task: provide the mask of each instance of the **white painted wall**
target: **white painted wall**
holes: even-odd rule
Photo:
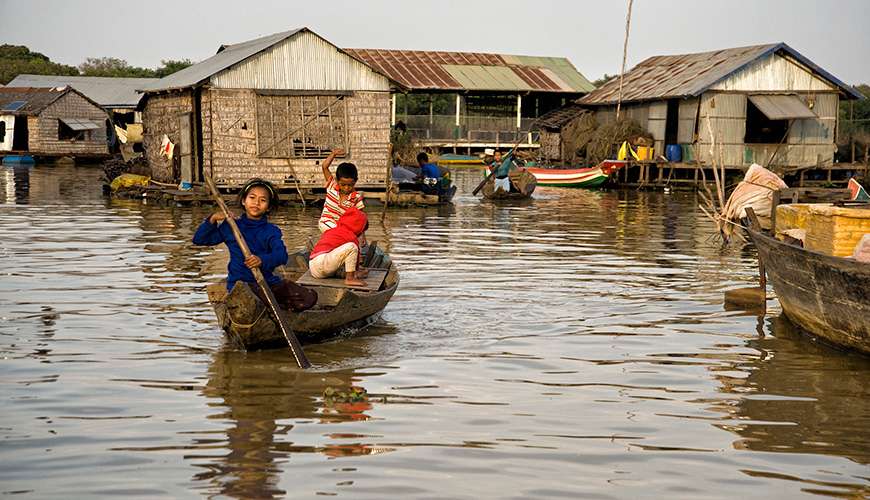
[[[11,151],[13,143],[13,136],[15,120],[15,116],[11,115],[0,115],[0,122],[5,122],[5,136],[1,142],[0,140],[0,151]]]

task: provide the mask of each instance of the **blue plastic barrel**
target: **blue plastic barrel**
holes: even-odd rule
[[[670,144],[666,146],[666,157],[669,162],[680,162],[682,159],[682,147],[678,144]]]

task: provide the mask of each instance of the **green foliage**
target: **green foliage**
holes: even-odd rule
[[[449,93],[435,93],[431,94],[413,93],[407,94],[397,94],[396,106],[398,114],[419,115],[429,115],[429,103],[431,98],[433,109],[433,115],[452,115],[455,111],[455,94]]]
[[[36,52],[31,52],[26,46],[3,44],[0,48],[0,84],[6,85],[19,74],[84,76],[161,78],[185,68],[194,63],[188,59],[175,60],[171,59],[161,61],[161,66],[155,69],[130,66],[125,60],[111,57],[88,58],[77,67],[52,62],[46,55]]]
[[[865,145],[870,144],[870,85],[866,84],[855,85],[856,90],[865,96],[865,99],[856,101],[841,100],[839,112],[840,127],[839,140],[839,144],[847,144],[854,140],[859,143]]]
[[[608,82],[613,79],[618,77],[618,75],[612,75],[605,73],[603,76],[593,81],[592,83],[596,88],[600,87]]]
[[[78,75],[78,71],[75,67],[52,62],[48,57],[40,53],[32,52],[25,46],[2,44],[0,48],[0,84],[5,85],[19,74]]]
[[[189,59],[179,60],[161,60],[161,68],[153,69],[130,66],[125,60],[111,57],[104,57],[100,58],[88,58],[79,67],[81,74],[85,76],[122,77],[157,78],[163,77],[190,66],[192,63]]]

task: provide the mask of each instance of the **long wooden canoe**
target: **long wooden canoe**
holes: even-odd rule
[[[827,255],[782,242],[756,230],[748,229],[749,233],[758,250],[761,259],[786,316],[794,323],[813,334],[835,344],[870,354],[870,264],[857,262],[851,259]]]
[[[353,333],[377,320],[398,287],[399,276],[396,268],[387,254],[375,247],[375,254],[365,260],[371,263],[372,274],[378,269],[385,270],[386,276],[375,291],[357,290],[339,286],[308,286],[317,292],[318,302],[313,308],[302,312],[285,311],[291,327],[301,343],[306,344],[321,342],[342,334]],[[237,282],[232,291],[227,292],[226,280],[207,286],[208,295],[219,323],[232,343],[239,347],[250,350],[278,347],[286,347],[286,341],[268,309],[245,282]],[[279,273],[286,279],[299,280],[308,269],[308,250],[300,250],[290,256],[288,264]]]
[[[538,185],[544,186],[582,188],[591,188],[600,186],[606,182],[609,177],[601,168],[597,167],[574,169],[551,168],[528,167],[525,169],[536,177]]]

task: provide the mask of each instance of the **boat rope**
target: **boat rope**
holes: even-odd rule
[[[261,307],[259,314],[253,322],[249,324],[245,324],[237,322],[233,317],[231,313],[228,308],[227,315],[233,328],[242,328],[250,330],[263,316],[266,310],[266,307]]]
[[[616,113],[616,121],[618,121],[620,116],[621,103],[622,99],[623,85],[627,56],[627,50],[629,39],[630,24],[633,0],[629,0],[626,21],[624,43],[622,65],[620,75]]]

